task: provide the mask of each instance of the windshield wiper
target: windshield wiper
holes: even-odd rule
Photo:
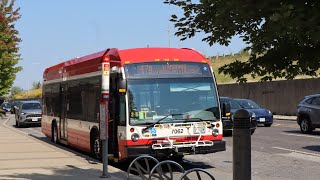
[[[146,129],[147,131],[148,129],[156,124],[160,123],[160,122],[170,116],[175,116],[182,115],[184,114],[169,114],[167,115],[166,115],[162,118],[157,121],[156,122],[149,125],[142,130],[142,133],[145,133]]]

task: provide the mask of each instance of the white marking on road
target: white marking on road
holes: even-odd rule
[[[319,157],[320,157],[320,154],[311,153],[302,151],[295,150],[283,148],[281,147],[273,147],[271,148],[278,149],[292,152],[297,153],[308,155]]]
[[[320,136],[305,135],[303,134],[297,134],[285,133],[281,133],[282,135],[293,136],[302,137],[306,137],[320,139]]]

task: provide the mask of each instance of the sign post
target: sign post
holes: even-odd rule
[[[106,58],[104,57],[102,65],[102,97],[100,105],[100,139],[102,142],[102,151],[103,171],[101,177],[102,178],[109,178],[110,176],[108,173],[108,132],[109,114],[108,109],[109,111],[109,84],[110,78],[109,74],[110,68],[110,62],[106,62],[110,59],[106,56]]]

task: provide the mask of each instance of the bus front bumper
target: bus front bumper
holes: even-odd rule
[[[149,146],[131,146],[127,147],[128,157],[134,158],[135,157],[142,155],[150,155],[156,157],[161,157],[170,156],[174,154],[204,154],[213,153],[226,150],[226,145],[225,141],[221,140],[222,141],[213,141],[213,145],[211,146],[203,146],[191,148],[192,147],[180,147],[177,152],[177,150],[173,149],[158,149],[156,150],[151,148],[153,147]]]

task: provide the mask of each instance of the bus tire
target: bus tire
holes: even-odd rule
[[[58,131],[56,123],[53,123],[52,126],[52,136],[51,140],[53,143],[58,144],[59,140],[58,142]]]
[[[99,138],[99,134],[97,130],[92,130],[90,134],[90,138],[91,150],[91,156],[97,159],[101,160],[102,158],[102,146],[101,142]]]

